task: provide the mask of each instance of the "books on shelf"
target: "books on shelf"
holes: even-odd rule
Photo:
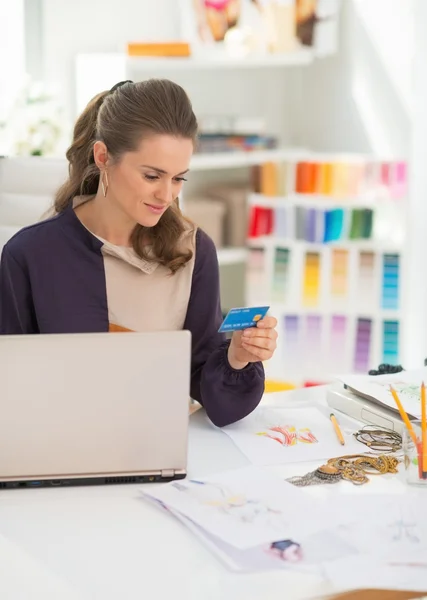
[[[131,42],[127,44],[127,55],[131,57],[159,57],[163,58],[170,57],[189,57],[191,53],[190,43],[179,41],[174,42]]]

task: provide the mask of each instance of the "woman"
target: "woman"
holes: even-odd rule
[[[223,426],[244,418],[258,405],[264,390],[264,373],[261,361],[271,357],[276,347],[276,319],[267,316],[256,328],[234,334],[230,342],[217,332],[221,321],[218,265],[214,244],[207,235],[182,216],[177,200],[188,170],[197,133],[197,122],[187,95],[181,87],[167,80],[150,80],[141,83],[124,82],[97,96],[91,101],[75,125],[73,142],[67,152],[69,178],[56,194],[54,216],[18,232],[4,247],[0,267],[0,334],[13,334],[176,330],[187,329],[192,335],[191,397],[203,404],[214,425]]]

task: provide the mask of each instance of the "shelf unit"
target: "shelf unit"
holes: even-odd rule
[[[267,374],[274,379],[280,379],[287,372],[287,380],[298,386],[307,381],[327,381],[339,373],[354,371],[365,372],[383,362],[398,362],[403,323],[401,282],[403,263],[406,201],[404,197],[391,193],[392,187],[378,182],[384,165],[390,167],[383,172],[390,175],[392,167],[402,162],[381,163],[378,159],[372,164],[372,157],[358,157],[358,161],[371,167],[374,163],[376,174],[371,188],[363,187],[356,193],[298,193],[296,173],[299,159],[284,169],[277,166],[278,172],[286,173],[285,194],[278,196],[262,193],[252,193],[247,197],[251,210],[264,209],[273,214],[273,223],[268,234],[254,235],[248,238],[248,305],[271,305],[271,312],[279,319],[279,346],[275,356],[267,366]],[[374,222],[369,239],[348,239],[350,228],[342,226],[340,239],[326,241],[326,225],[320,232],[325,239],[313,241],[309,238],[297,239],[302,232],[295,227],[295,212],[303,208],[303,214],[315,213],[326,220],[326,213],[337,210],[349,214],[360,209],[372,211],[378,217],[379,225]],[[278,235],[275,229],[274,218],[285,210],[288,218],[286,234]],[[341,158],[322,155],[322,160],[310,155],[309,161],[330,163]],[[266,221],[263,215],[260,220],[264,228]],[[306,236],[312,235],[308,230],[302,230]],[[268,188],[272,182],[263,182]],[[394,228],[397,221],[401,229]]]
[[[194,171],[217,170],[243,168],[247,168],[267,162],[278,162],[292,160],[297,160],[305,155],[305,149],[280,148],[274,149],[244,151],[223,152],[203,153],[195,153],[192,158],[190,165],[190,170]]]
[[[196,56],[167,58],[157,57],[123,57],[128,70],[145,72],[151,71],[157,74],[161,71],[169,71],[172,69],[181,71],[194,70],[209,70],[224,69],[229,70],[244,69],[277,68],[297,66],[304,66],[312,63],[314,58],[313,53],[309,48],[299,48],[292,52],[279,54],[254,54],[243,57],[235,57],[222,54],[213,57],[202,53]]]

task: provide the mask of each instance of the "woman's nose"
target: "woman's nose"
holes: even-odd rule
[[[164,180],[159,182],[159,184],[156,188],[155,195],[156,199],[166,204],[171,202],[173,198],[172,197],[172,184],[170,181]]]

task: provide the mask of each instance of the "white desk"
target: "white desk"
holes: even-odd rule
[[[2,600],[64,599],[125,600],[147,597],[151,599],[184,597],[188,600],[255,600],[281,597],[291,600],[306,598],[333,591],[327,583],[317,577],[281,571],[265,574],[240,575],[228,572],[193,535],[174,519],[139,498],[141,486],[120,486],[71,488],[67,489],[9,490],[0,493],[0,593]],[[203,410],[191,416],[189,451],[189,475],[198,477],[219,471],[243,466],[249,463],[227,436],[214,428],[208,423]],[[388,492],[403,493],[405,488],[397,475],[373,478],[369,485],[358,488],[348,483],[324,486],[310,488],[310,492],[322,498],[333,493],[383,493],[385,488]],[[282,405],[292,400],[324,399],[324,387],[267,395],[264,402]],[[317,465],[302,463],[274,469],[285,477],[306,472]],[[41,572],[32,576],[31,591],[24,591],[18,578],[30,573],[39,563]],[[61,583],[64,590],[63,594],[56,591]],[[8,552],[7,539],[14,544]],[[52,593],[47,588],[47,582],[52,586]]]

